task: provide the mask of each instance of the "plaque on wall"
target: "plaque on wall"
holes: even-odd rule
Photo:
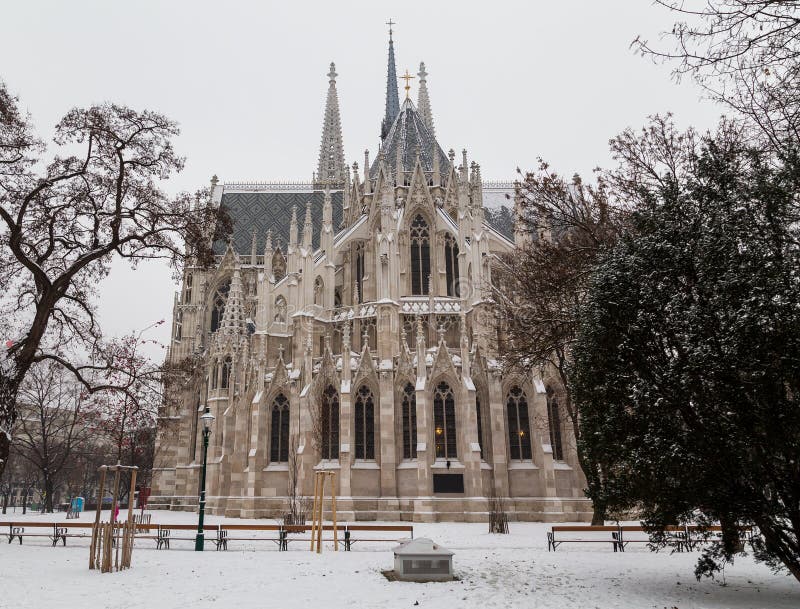
[[[463,474],[453,473],[449,473],[445,474],[433,474],[433,493],[464,493],[464,481]]]

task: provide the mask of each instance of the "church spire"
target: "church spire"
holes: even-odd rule
[[[431,134],[435,139],[435,133],[429,95],[427,87],[427,74],[424,62],[420,62],[418,77],[418,95],[417,110],[421,118]]]
[[[381,139],[384,139],[388,133],[395,118],[400,112],[400,108],[398,92],[394,50],[392,34],[392,26],[395,23],[390,19],[387,23],[389,26],[389,47],[387,76],[386,99],[385,116],[382,122],[381,129]]]
[[[308,250],[311,248],[313,236],[313,227],[311,207],[311,198],[309,198],[306,203],[306,211],[303,229],[302,242],[303,247]]]
[[[234,335],[243,334],[245,327],[245,317],[243,301],[243,291],[240,271],[237,266],[234,272],[227,300],[225,304],[220,330],[220,335]]]
[[[329,183],[340,183],[344,181],[347,169],[345,164],[343,146],[340,115],[336,83],[337,74],[335,70],[335,65],[332,61],[330,65],[329,80],[329,86],[326,103],[318,166],[316,178],[318,182]]]

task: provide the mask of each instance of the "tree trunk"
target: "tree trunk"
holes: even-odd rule
[[[554,362],[564,389],[565,406],[572,428],[578,462],[587,481],[587,494],[592,501],[593,512],[591,526],[601,526],[605,524],[607,506],[605,501],[599,497],[598,491],[602,492],[598,464],[592,462],[582,447],[581,439],[580,418],[579,413],[573,401],[569,378],[566,366],[567,360],[566,353],[559,353],[557,362]]]
[[[605,503],[597,500],[593,500],[593,512],[591,524],[593,526],[602,526],[605,524],[606,514],[606,508]]]
[[[3,501],[2,514],[6,514],[7,513],[7,509],[9,497],[6,493],[3,497]]]
[[[45,494],[44,511],[48,513],[54,513],[53,504],[53,482],[50,476],[46,475],[44,479]]]
[[[0,479],[2,477],[9,459],[11,444],[11,433],[17,418],[16,405],[16,401],[20,382],[0,371]],[[0,361],[0,366],[7,362]]]
[[[26,513],[27,507],[27,500],[28,498],[27,491],[23,491],[23,506],[22,504],[23,511],[23,515],[27,514]]]
[[[795,578],[800,582],[800,550],[797,543],[793,543],[787,535],[777,527],[768,519],[759,519],[755,522],[764,538],[765,544],[772,555],[778,558]],[[794,530],[795,535],[794,539],[797,540],[799,531]]]

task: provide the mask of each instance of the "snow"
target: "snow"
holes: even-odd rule
[[[172,549],[157,551],[149,539],[137,542],[131,570],[105,575],[88,571],[88,539],[69,540],[67,547],[50,548],[48,539],[25,539],[24,545],[0,543],[1,606],[23,609],[90,607],[94,608],[163,609],[222,607],[302,609],[350,607],[408,608],[463,609],[522,607],[571,609],[610,608],[796,609],[800,604],[800,585],[791,577],[774,574],[748,557],[726,569],[727,586],[711,580],[696,581],[692,574],[698,553],[654,554],[641,545],[616,554],[605,544],[564,544],[556,553],[546,551],[546,523],[511,523],[509,535],[489,535],[487,524],[446,523],[430,524],[414,523],[414,537],[429,537],[454,552],[454,569],[459,581],[421,584],[387,581],[379,571],[393,567],[393,542],[353,545],[353,552],[333,552],[329,543],[321,555],[309,553],[307,543],[290,543],[290,552],[278,552],[272,542],[231,542],[228,552],[217,552],[209,541],[205,553],[194,552],[192,541],[173,541]],[[196,522],[196,513],[153,512],[153,523]],[[54,516],[8,514],[0,520],[54,520]],[[211,525],[229,521],[271,523],[268,519],[249,521],[209,516],[206,521]],[[93,515],[84,513],[80,520],[89,522]]]

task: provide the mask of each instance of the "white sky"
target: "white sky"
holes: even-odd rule
[[[186,170],[164,186],[168,191],[193,190],[206,184],[214,172],[224,181],[310,178],[316,167],[330,60],[336,62],[346,161],[362,164],[365,147],[374,158],[384,106],[387,44],[386,20],[393,18],[398,73],[416,74],[420,60],[425,61],[437,136],[444,150],[468,148],[470,159],[480,162],[484,179],[512,179],[516,167],[532,168],[540,155],[566,176],[577,171],[588,178],[593,167],[610,164],[607,140],[627,126],[641,127],[649,114],[673,111],[679,124],[712,127],[721,110],[703,99],[693,83],[674,84],[667,68],[634,55],[628,45],[639,33],[653,41],[672,24],[673,16],[646,1],[618,0],[439,2],[412,0],[389,2],[210,1],[0,0],[0,76],[28,109],[45,137],[68,108],[106,101],[159,111],[180,122],[182,131],[175,148],[187,158]],[[174,288],[168,270],[151,263],[134,272],[118,267],[102,287],[101,314],[108,335],[144,328],[160,318],[170,319]],[[150,336],[168,341],[169,323]]]

